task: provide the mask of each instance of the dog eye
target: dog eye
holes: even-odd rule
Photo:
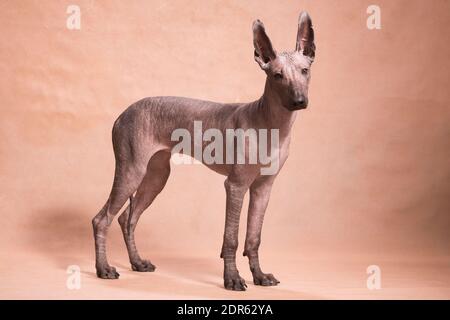
[[[274,78],[277,79],[282,79],[283,77],[282,73],[281,72],[277,72],[274,74]]]
[[[307,75],[309,71],[309,69],[307,68],[303,68],[301,71],[303,75]]]

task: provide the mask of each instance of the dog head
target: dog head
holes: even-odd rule
[[[305,109],[308,104],[308,89],[311,73],[311,65],[314,59],[315,54],[314,33],[311,20],[307,12],[302,12],[299,17],[297,38],[295,51],[285,52],[278,54],[274,49],[269,38],[266,33],[263,23],[259,20],[254,21],[253,28],[254,58],[261,68],[267,75],[267,84],[271,87],[272,91],[278,95],[282,105],[287,109],[291,111]]]

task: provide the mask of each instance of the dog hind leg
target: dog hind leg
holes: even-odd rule
[[[151,204],[164,187],[170,174],[170,152],[164,151],[160,151],[153,155],[148,164],[146,174],[138,188],[135,196],[128,207],[120,216],[118,220],[121,227],[128,252],[131,265],[134,271],[147,272],[155,271],[155,266],[148,260],[141,259],[136,246],[134,233],[138,221],[141,215]]]

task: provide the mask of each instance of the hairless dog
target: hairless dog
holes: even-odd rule
[[[228,129],[278,129],[278,147],[276,153],[279,163],[277,170],[273,174],[267,175],[261,174],[262,163],[209,163],[205,166],[227,177],[224,184],[226,192],[226,214],[224,235],[221,257],[224,261],[224,285],[226,289],[244,291],[248,287],[236,268],[236,253],[238,245],[238,232],[240,216],[244,195],[250,189],[250,198],[244,254],[248,258],[255,285],[271,286],[280,283],[272,274],[264,273],[261,269],[258,256],[263,220],[274,180],[287,158],[290,140],[290,132],[298,110],[306,108],[308,103],[308,88],[310,77],[310,69],[315,53],[314,34],[310,17],[306,12],[302,12],[299,17],[296,49],[291,52],[276,53],[261,21],[257,20],[253,23],[254,58],[267,76],[263,95],[260,99],[249,103],[218,103],[179,97],[153,97],[145,98],[133,104],[120,115],[113,125],[112,138],[116,164],[112,190],[106,203],[92,221],[94,231],[96,258],[96,268],[98,277],[106,279],[117,279],[119,275],[114,267],[109,265],[106,254],[106,241],[107,231],[114,217],[129,198],[130,203],[118,219],[124,236],[133,271],[147,272],[154,271],[155,267],[150,261],[141,259],[136,247],[134,233],[139,217],[150,205],[164,187],[170,173],[170,159],[175,143],[170,137],[177,128],[183,128],[194,134],[194,121],[201,121],[204,130],[213,128],[223,133]]]

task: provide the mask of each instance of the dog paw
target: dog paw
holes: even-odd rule
[[[97,272],[96,272],[98,277],[104,279],[118,279],[120,275],[116,270],[115,268],[108,265],[107,266],[99,267],[97,267]]]
[[[253,281],[255,285],[268,286],[276,286],[276,285],[281,282],[279,281],[271,274],[258,273],[253,275]]]
[[[244,279],[242,278],[241,278],[238,274],[231,277],[225,277],[224,281],[224,285],[225,289],[229,290],[238,291],[245,291],[247,287],[247,286]]]
[[[151,272],[155,271],[156,267],[156,266],[152,264],[149,260],[140,260],[142,261],[134,262],[131,264],[132,268],[133,271],[142,272]]]

